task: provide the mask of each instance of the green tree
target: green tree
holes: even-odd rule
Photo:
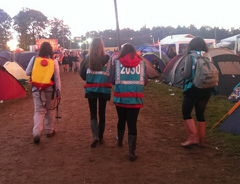
[[[48,20],[46,16],[42,13],[40,11],[34,10],[27,8],[23,8],[23,10],[19,12],[16,16],[13,17],[14,21],[14,23],[13,28],[17,31],[19,35],[19,39],[20,47],[24,49],[24,50],[28,50],[29,49],[29,45],[33,45],[36,43],[36,39],[40,39],[45,38],[48,36],[46,32],[44,32],[48,24]]]
[[[58,39],[58,43],[63,47],[69,49],[71,46],[71,40],[70,35],[71,37],[71,32],[69,26],[64,24],[63,20],[60,20],[56,18],[53,18],[55,19],[49,21],[50,31],[49,39]]]
[[[7,42],[11,39],[12,36],[10,30],[11,26],[11,22],[12,20],[10,16],[5,12],[3,11],[5,10],[0,9],[0,49],[3,50],[7,50],[10,48],[7,46]]]

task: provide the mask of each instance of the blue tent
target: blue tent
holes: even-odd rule
[[[157,71],[162,73],[164,70],[166,66],[164,62],[159,58],[159,56],[153,53],[148,53],[141,55],[148,60],[152,65],[153,63],[153,59],[156,58],[158,65],[157,64],[156,69]]]
[[[227,115],[229,115],[226,120],[221,123],[219,127],[219,131],[220,130],[224,132],[229,133],[236,135],[240,135],[240,105],[239,107],[240,101],[238,101],[233,107],[222,119]]]
[[[0,66],[2,66],[8,61],[12,62],[14,61],[18,63],[24,70],[26,69],[29,62],[32,57],[37,55],[37,52],[15,52],[7,51],[3,50],[5,51],[0,51]]]

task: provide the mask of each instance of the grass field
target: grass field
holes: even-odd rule
[[[208,142],[210,142],[218,149],[222,149],[226,150],[231,154],[240,154],[240,136],[238,136],[222,132],[218,130],[218,126],[214,128],[214,129],[210,131],[211,128],[233,107],[235,103],[227,101],[227,96],[216,95],[216,96],[212,95],[208,104],[207,108],[205,112],[205,118],[207,122],[207,128],[206,135]],[[160,103],[166,103],[166,110],[170,111],[175,112],[180,119],[182,119],[181,109],[182,101],[182,89],[170,86],[166,84],[159,82],[155,80],[151,80],[145,89],[145,95],[147,92],[147,96],[153,98]],[[193,112],[193,116],[195,119],[195,112]]]

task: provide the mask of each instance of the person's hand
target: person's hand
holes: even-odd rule
[[[59,100],[61,99],[61,95],[59,90],[57,90],[56,93],[56,99]]]

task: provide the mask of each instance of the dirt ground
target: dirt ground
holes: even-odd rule
[[[10,106],[4,106],[4,101],[1,105],[0,118],[0,184],[45,184],[49,183],[53,184],[84,183],[142,183],[146,184],[157,183],[180,183],[186,184],[191,183],[198,184],[227,183],[236,184],[240,182],[239,156],[231,155],[217,149],[209,141],[206,148],[193,147],[188,149],[180,147],[180,143],[185,140],[186,136],[183,127],[182,120],[178,120],[173,112],[167,112],[165,108],[165,103],[157,103],[146,94],[144,97],[144,106],[140,111],[138,122],[138,134],[137,147],[136,151],[139,157],[135,163],[128,160],[128,151],[127,136],[124,137],[123,147],[119,148],[115,139],[117,132],[117,116],[115,107],[112,100],[107,104],[106,117],[106,127],[104,137],[105,141],[103,145],[99,145],[95,148],[90,147],[92,139],[89,110],[87,101],[84,97],[83,81],[80,77],[78,73],[63,73],[61,68],[62,92],[62,98],[59,109],[59,115],[61,117],[56,124],[56,135],[48,139],[44,133],[41,137],[41,141],[39,145],[33,144],[32,130],[33,124],[33,101],[31,95],[27,98],[14,100]]]

